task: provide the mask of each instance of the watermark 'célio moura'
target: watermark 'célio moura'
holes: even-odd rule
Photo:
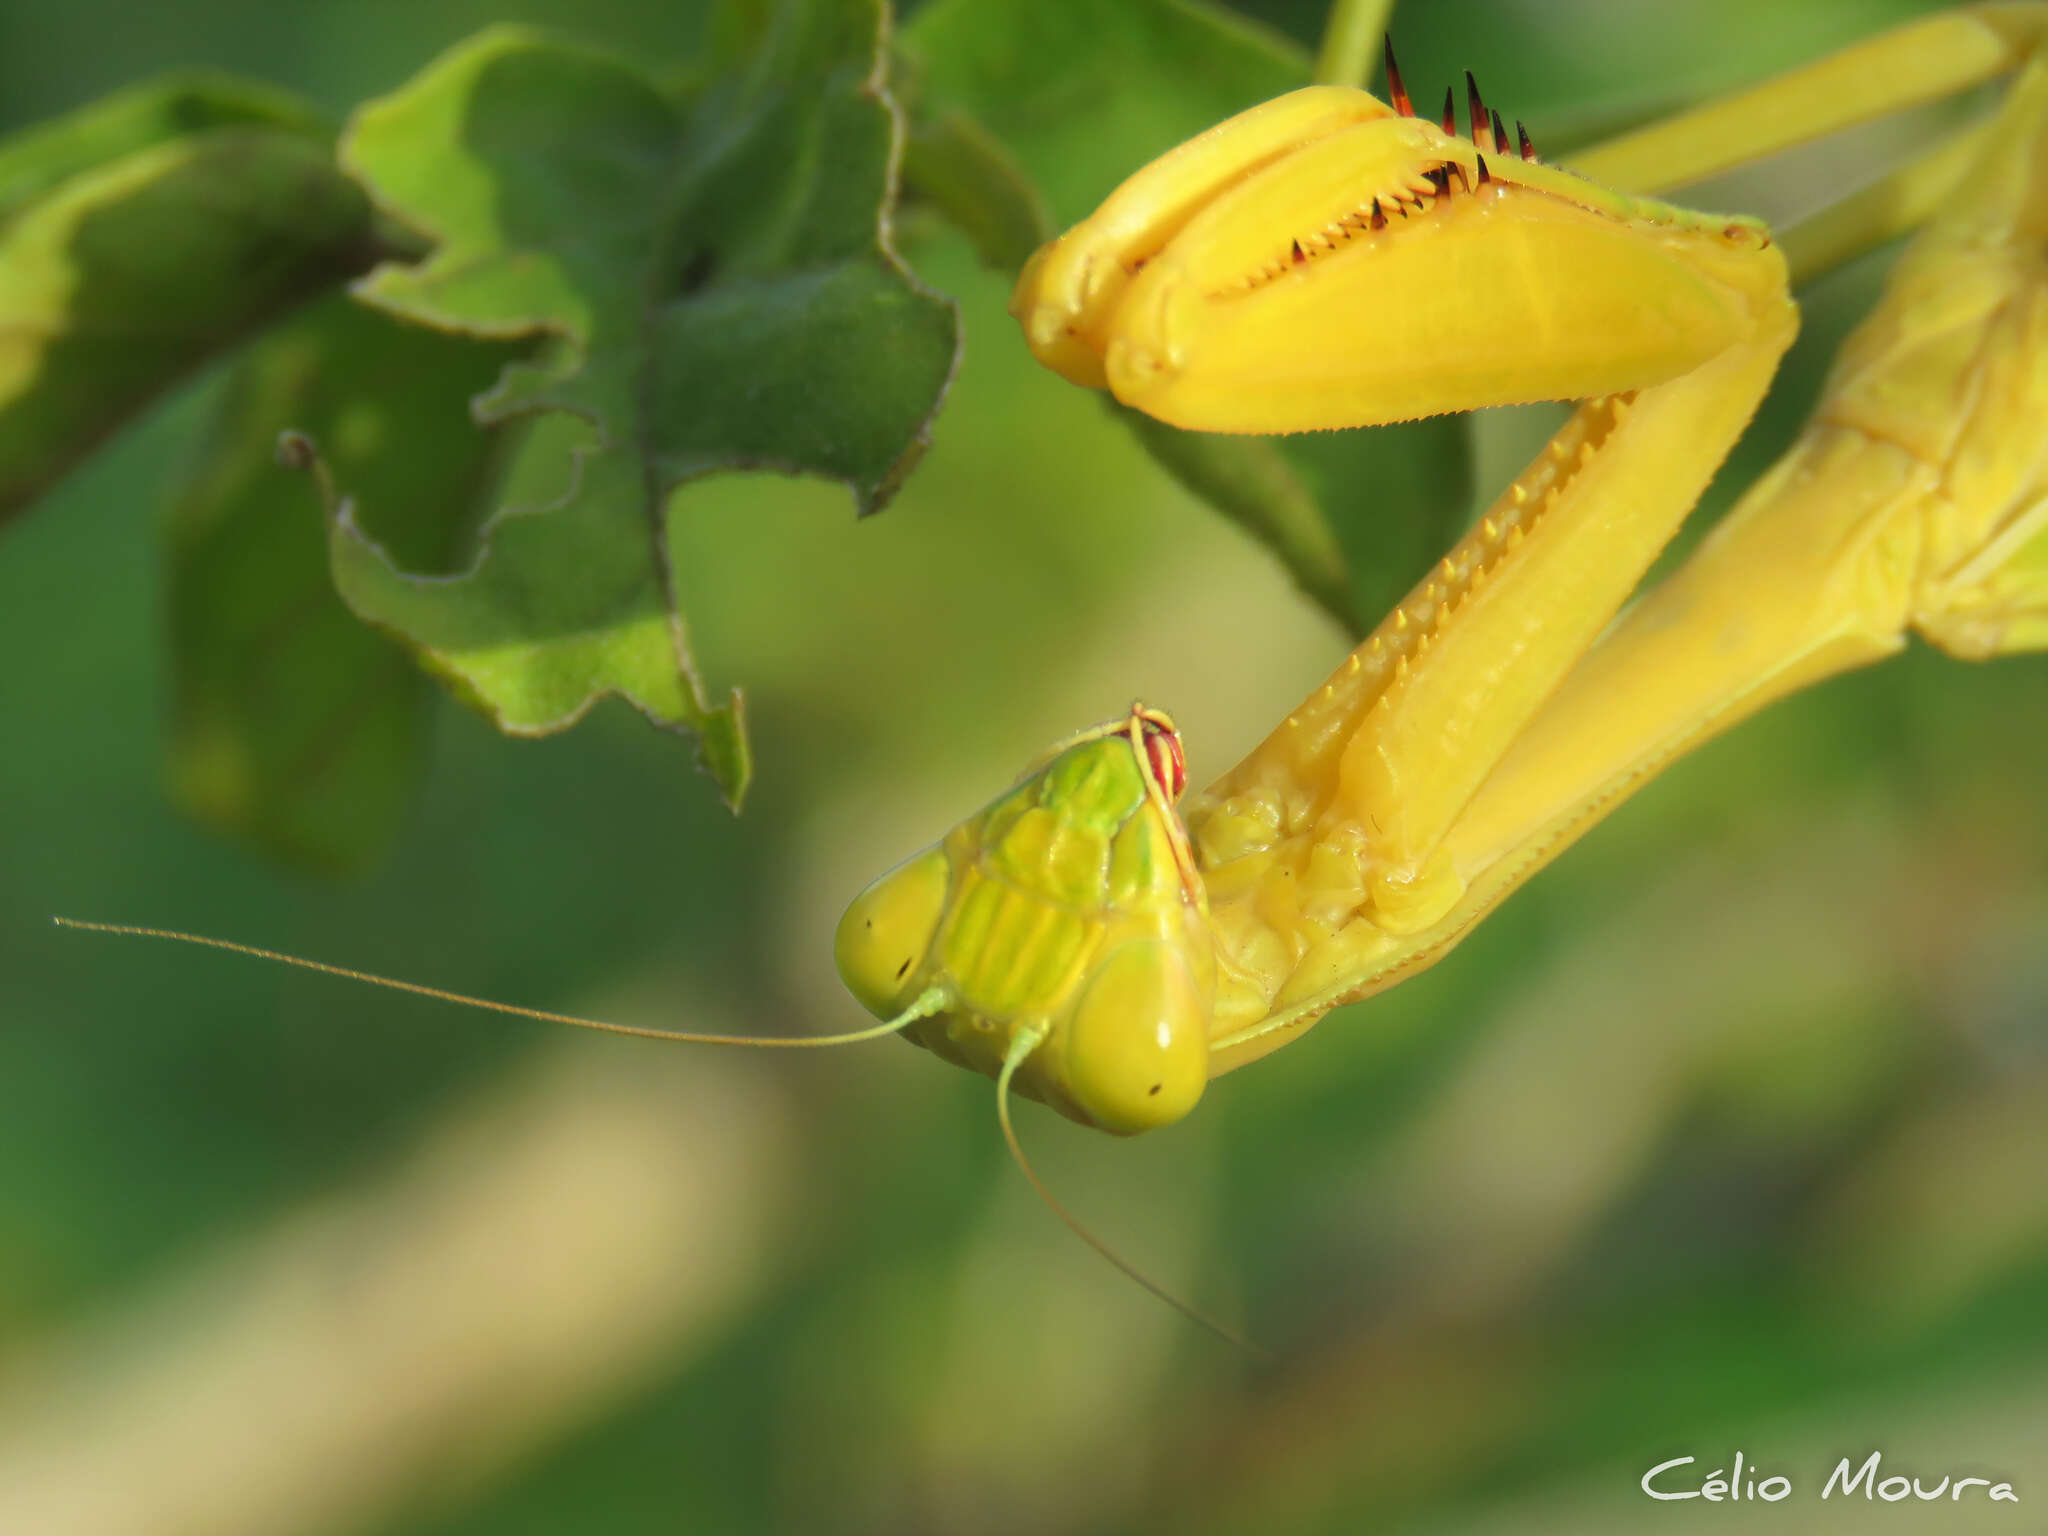
[[[1943,1474],[1937,1480],[1916,1474],[1884,1474],[1881,1452],[1873,1451],[1858,1467],[1846,1455],[1836,1464],[1819,1491],[1823,1500],[1840,1495],[1896,1503],[1909,1499],[1956,1502],[1967,1498],[2017,1504],[2021,1500],[2010,1482],[1995,1476]],[[1795,1487],[1789,1476],[1746,1463],[1742,1452],[1736,1452],[1732,1469],[1717,1466],[1704,1476],[1685,1470],[1698,1464],[1694,1456],[1680,1456],[1651,1467],[1641,1479],[1642,1492],[1659,1501],[1703,1499],[1712,1502],[1779,1502],[1791,1496]]]

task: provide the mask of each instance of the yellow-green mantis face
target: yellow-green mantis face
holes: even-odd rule
[[[1020,1090],[1089,1125],[1125,1135],[1172,1123],[1192,1110],[1206,1084],[1214,962],[1204,895],[1174,803],[1186,787],[1184,755],[1172,721],[1160,712],[1136,705],[1128,716],[1066,741],[1015,786],[930,848],[878,880],[849,907],[838,928],[834,954],[847,987],[877,1017],[894,1017],[927,996],[944,998],[943,1009],[911,1020],[905,1036],[956,1063],[996,1076],[1015,1052],[1026,1051],[1013,1080]]]

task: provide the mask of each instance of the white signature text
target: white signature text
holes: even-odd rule
[[[2011,1483],[1993,1477],[1884,1473],[1881,1452],[1873,1451],[1856,1467],[1850,1457],[1843,1457],[1828,1475],[1819,1495],[1824,1500],[1840,1495],[1896,1503],[1907,1499],[1957,1502],[1967,1497],[1995,1502],[2020,1503]],[[1696,1467],[1696,1457],[1683,1456],[1657,1464],[1641,1477],[1642,1492],[1659,1501],[1703,1499],[1709,1502],[1781,1502],[1795,1491],[1791,1478],[1783,1473],[1766,1473],[1737,1450],[1731,1466],[1715,1467],[1703,1476],[1683,1469]]]

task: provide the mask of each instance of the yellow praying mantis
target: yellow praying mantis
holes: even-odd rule
[[[2030,62],[2048,20],[2041,6],[1990,4],[1909,26],[1556,168],[1486,108],[1468,75],[1468,131],[1417,115],[1388,49],[1389,102],[1349,87],[1312,86],[1246,111],[1147,165],[1025,267],[1011,306],[1036,357],[1067,378],[1182,428],[1268,433],[1363,425],[1536,400],[1581,400],[1575,415],[1427,577],[1249,757],[1184,806],[1181,744],[1168,717],[1146,707],[1062,745],[1008,793],[863,893],[840,924],[836,958],[853,994],[916,1041],[1097,1128],[1128,1135],[1179,1120],[1212,1080],[1296,1039],[1333,1007],[1383,990],[1439,960],[1496,905],[1672,759],[1782,695],[1900,650],[1909,630],[1966,659],[2048,646],[2048,63]],[[1692,213],[1644,195],[2016,68],[2022,72],[1991,123],[1940,146],[1781,242],[1753,219]],[[1755,411],[1796,328],[1791,278],[1925,220],[1876,309],[1846,343],[1804,435],[1677,572],[1621,610]]]
[[[2036,59],[2048,5],[1993,3],[1913,24],[1555,167],[1468,89],[1467,130],[1417,115],[1388,50],[1389,101],[1338,85],[1306,88],[1242,113],[1137,171],[1082,223],[1037,253],[1018,280],[1012,308],[1036,357],[1061,375],[1177,426],[1224,432],[1298,432],[1541,400],[1580,400],[1576,414],[1428,576],[1247,759],[1184,804],[1186,761],[1171,718],[1146,706],[1062,743],[1006,793],[856,898],[839,925],[834,954],[848,989],[882,1022],[838,1036],[759,1041],[626,1026],[493,1003],[189,934],[162,934],[464,1003],[626,1034],[734,1045],[825,1046],[897,1033],[998,1080],[998,1114],[1021,1164],[1007,1103],[1012,1086],[1089,1126],[1132,1135],[1185,1117],[1210,1081],[1296,1039],[1333,1007],[1385,989],[1438,961],[1496,905],[1669,762],[1778,697],[1900,650],[1908,630],[1970,660],[2048,646],[2048,63]],[[1923,223],[1876,309],[1847,342],[1804,434],[1675,573],[1623,608],[1749,421],[1796,329],[1793,281]],[[1996,114],[1778,238],[1750,218],[1691,213],[1648,194],[2017,70]]]

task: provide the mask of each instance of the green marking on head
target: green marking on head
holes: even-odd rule
[[[1136,706],[1129,716],[1072,738],[1008,792],[924,853],[879,880],[855,901],[840,924],[835,953],[846,984],[870,1011],[887,1018],[930,987],[953,999],[947,1011],[912,1024],[905,1034],[949,1059],[994,1076],[1020,1033],[1039,1032],[1044,1041],[1018,1071],[1015,1086],[1080,1121],[1125,1135],[1169,1123],[1193,1108],[1206,1081],[1209,1007],[1214,965],[1205,904],[1173,801],[1185,784],[1184,760],[1169,718]]]

